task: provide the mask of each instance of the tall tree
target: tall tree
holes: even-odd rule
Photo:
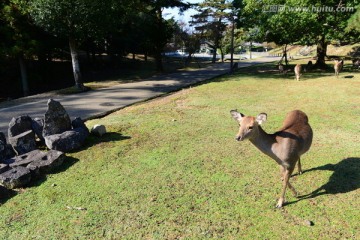
[[[216,62],[216,55],[218,49],[222,49],[220,45],[224,36],[224,33],[226,29],[226,25],[229,23],[229,19],[231,15],[231,11],[233,7],[232,2],[225,0],[205,0],[199,4],[197,9],[199,13],[194,15],[191,23],[195,28],[207,41],[208,46],[213,49],[213,55],[212,62]]]
[[[360,32],[360,4],[359,4],[356,11],[351,17],[348,21],[348,23],[347,30],[349,31],[354,30],[358,32]]]
[[[72,62],[75,85],[79,90],[84,90],[82,75],[80,69],[78,49],[79,44],[87,38],[102,36],[111,24],[110,18],[115,15],[112,14],[113,6],[113,1],[91,0],[93,1],[85,0],[29,0],[30,13],[36,24],[37,24],[46,30],[57,36],[67,37],[68,39]]]
[[[172,29],[170,24],[163,19],[162,12],[164,8],[174,8],[176,7],[183,11],[190,7],[190,4],[182,1],[184,0],[144,0],[148,5],[149,13],[152,17],[154,25],[154,30],[151,35],[151,38],[153,42],[154,57],[155,57],[157,71],[161,72],[163,71],[162,56],[162,52],[166,44],[172,35]]]
[[[309,45],[317,44],[317,61],[315,65],[320,68],[326,68],[325,60],[327,47],[331,40],[345,40],[349,38],[349,34],[345,34],[345,28],[348,20],[353,13],[356,2],[356,0],[351,0],[344,2],[341,0],[317,0],[313,1],[307,0],[303,1],[297,0],[271,0],[259,1],[245,0],[247,9],[251,12],[260,19],[259,26],[268,31],[273,39],[280,43],[291,43],[298,42]]]
[[[29,17],[26,13],[27,9],[23,1],[19,0],[6,0],[1,3],[0,8],[0,21],[2,22],[0,31],[3,36],[1,37],[2,41],[0,48],[0,52],[3,52],[3,54],[16,57],[18,61],[23,91],[23,95],[26,96],[29,94],[29,87],[27,70],[26,63],[26,56],[30,56],[34,54],[38,45],[36,38],[39,31],[32,23]]]

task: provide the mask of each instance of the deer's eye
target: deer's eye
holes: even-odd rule
[[[248,129],[251,130],[253,129],[253,126],[249,126]]]

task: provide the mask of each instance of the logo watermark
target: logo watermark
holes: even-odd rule
[[[264,5],[262,11],[265,12],[270,12],[274,13],[281,12],[321,12],[329,13],[342,12],[353,12],[355,11],[355,7],[338,6],[339,7],[325,6],[311,6],[303,7],[297,6],[277,5]]]

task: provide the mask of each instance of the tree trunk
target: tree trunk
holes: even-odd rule
[[[71,55],[73,71],[75,83],[75,85],[78,89],[82,91],[86,89],[85,88],[82,81],[82,77],[80,69],[79,60],[76,44],[76,42],[74,38],[70,37],[69,39],[69,43]]]
[[[221,47],[218,49],[220,50],[221,58],[221,62],[224,62],[224,53]]]
[[[234,68],[233,64],[234,58],[233,60],[234,50],[234,32],[235,26],[234,17],[232,14],[232,22],[231,35],[231,39],[230,54],[231,54],[230,61],[230,73],[233,73]]]
[[[156,69],[158,72],[162,72],[164,71],[162,59],[162,51],[164,46],[161,40],[162,40],[161,37],[155,43],[155,52],[154,56],[156,64]],[[164,28],[162,16],[162,9],[159,7],[156,11],[156,16],[158,28],[160,34],[164,34]]]
[[[215,47],[213,47],[213,52],[212,63],[215,63],[216,62],[217,48]]]
[[[250,41],[249,55],[249,58],[252,59],[252,41]]]
[[[155,59],[156,67],[156,71],[159,72],[163,72],[164,70],[162,60],[162,56],[161,52],[159,53],[160,52],[156,52],[154,57]]]
[[[327,67],[326,62],[325,64],[325,60],[327,49],[327,44],[325,41],[325,36],[320,36],[317,45],[317,60],[315,64],[315,68],[326,69]]]
[[[23,91],[23,95],[26,96],[30,95],[29,94],[29,88],[28,84],[27,71],[24,57],[23,53],[20,53],[18,57],[20,69],[21,75],[21,79]]]
[[[288,66],[287,51],[287,45],[286,43],[283,49],[283,54],[282,58],[280,62],[282,62],[282,61],[285,57],[285,65]]]

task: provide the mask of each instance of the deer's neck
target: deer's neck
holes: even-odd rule
[[[253,137],[249,139],[252,144],[256,146],[259,150],[273,159],[277,162],[277,163],[282,164],[282,162],[277,155],[275,149],[278,144],[273,134],[270,134],[266,133],[259,125],[258,129],[258,133],[253,136]]]

